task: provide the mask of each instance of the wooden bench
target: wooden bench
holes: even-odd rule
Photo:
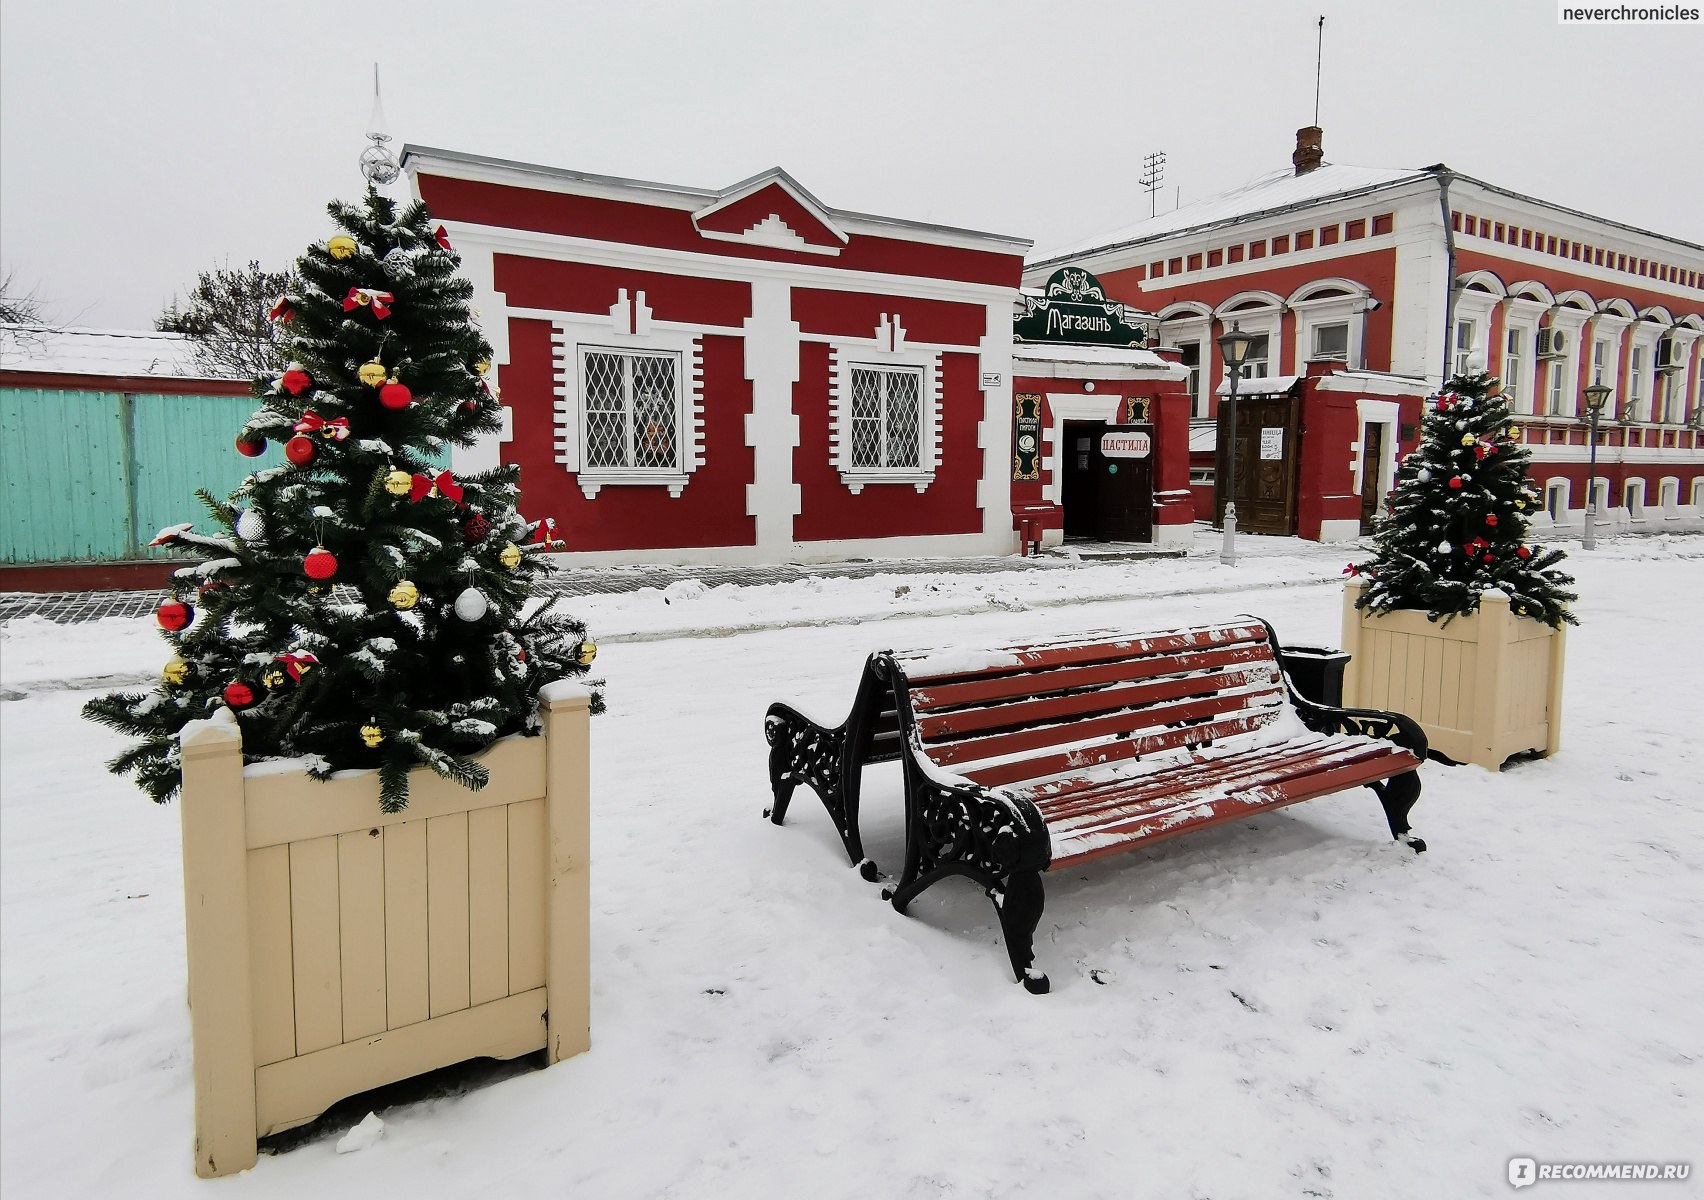
[[[1032,941],[1045,903],[1041,874],[1363,784],[1377,792],[1393,837],[1423,852],[1406,819],[1421,789],[1417,770],[1428,748],[1418,723],[1400,714],[1324,707],[1297,695],[1281,668],[1282,652],[1269,625],[1250,617],[1235,622],[1132,637],[1104,634],[990,651],[878,652],[868,658],[849,717],[839,727],[825,728],[778,702],[765,717],[774,803],[765,815],[781,825],[796,786],[807,783],[824,802],[853,864],[871,881],[879,875],[864,853],[857,823],[862,767],[871,762],[902,760],[906,801],[906,861],[898,885],[885,893],[901,913],[918,894],[942,878],[961,874],[979,883],[995,903],[1015,975],[1032,992],[1047,991],[1047,977],[1034,968]]]

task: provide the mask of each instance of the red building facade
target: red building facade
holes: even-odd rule
[[[444,223],[474,287],[506,412],[504,433],[456,457],[460,471],[519,463],[528,515],[555,515],[573,562],[761,562],[870,556],[1004,554],[1017,548],[1006,480],[1012,457],[1012,306],[1028,241],[829,209],[779,168],[718,191],[664,186],[411,147],[403,160],[416,192]]]
[[[1317,128],[1301,130],[1293,169],[1265,176],[1243,189],[1076,245],[1031,263],[1031,280],[1068,261],[1096,271],[1110,296],[1158,313],[1163,346],[1175,347],[1192,370],[1193,470],[1198,511],[1216,511],[1224,492],[1224,382],[1214,340],[1235,324],[1260,338],[1239,398],[1236,496],[1241,527],[1333,541],[1358,534],[1391,483],[1397,456],[1413,447],[1422,400],[1452,373],[1477,365],[1499,375],[1521,421],[1553,529],[1580,529],[1585,505],[1589,426],[1581,392],[1599,380],[1615,390],[1598,435],[1596,482],[1602,520],[1616,528],[1656,531],[1704,524],[1704,368],[1704,247],[1513,193],[1438,166],[1416,171],[1323,165]]]

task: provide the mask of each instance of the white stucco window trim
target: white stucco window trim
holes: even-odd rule
[[[1315,332],[1319,327],[1341,324],[1347,327],[1346,359],[1342,360],[1345,369],[1359,369],[1363,363],[1363,346],[1366,320],[1364,315],[1377,305],[1368,289],[1349,280],[1323,279],[1311,283],[1300,291],[1341,290],[1351,294],[1314,298],[1292,299],[1287,306],[1296,316],[1295,363],[1300,374],[1302,364],[1315,360],[1314,341]]]
[[[1536,357],[1536,333],[1540,320],[1549,308],[1545,302],[1522,297],[1510,297],[1505,301],[1506,309],[1502,345],[1498,347],[1499,378],[1505,371],[1508,338],[1511,332],[1518,332],[1521,340],[1520,360],[1524,377],[1517,381],[1511,399],[1513,412],[1528,416],[1539,410],[1539,399],[1535,386],[1539,361]]]
[[[830,458],[843,484],[855,496],[871,485],[910,485],[921,495],[934,482],[941,455],[942,372],[940,350],[905,346],[902,331],[895,324],[896,333],[881,338],[896,346],[884,350],[876,339],[837,339],[830,341]],[[921,372],[919,396],[919,465],[914,468],[877,468],[852,465],[852,370],[857,366],[914,368]]]
[[[664,329],[652,324],[642,291],[630,307],[624,289],[610,316],[565,314],[554,317],[552,335],[556,401],[554,407],[555,461],[572,474],[585,497],[592,500],[604,486],[666,486],[671,497],[678,498],[704,459],[704,427],[702,333],[687,328]],[[585,463],[584,353],[597,348],[674,355],[676,363],[676,422],[679,465],[672,469],[588,468]]]

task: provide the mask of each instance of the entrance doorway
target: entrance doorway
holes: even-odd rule
[[[1292,536],[1296,531],[1296,466],[1298,459],[1298,402],[1288,396],[1239,396],[1236,401],[1237,413],[1235,477],[1230,483],[1237,510],[1238,529],[1243,532]],[[1228,479],[1229,399],[1219,405],[1217,479]],[[1226,489],[1221,483],[1215,497],[1215,523],[1222,527]]]
[[[1064,440],[1061,453],[1061,494],[1064,534],[1068,540],[1147,542],[1152,540],[1152,451],[1132,457],[1127,440],[1114,448],[1114,457],[1107,456],[1102,444],[1106,433],[1138,435],[1152,447],[1150,426],[1113,426],[1101,421],[1064,421]]]
[[[1381,474],[1383,459],[1383,438],[1385,427],[1382,423],[1370,423],[1363,426],[1361,443],[1362,449],[1360,480],[1361,504],[1360,527],[1362,534],[1370,534],[1379,511]]]

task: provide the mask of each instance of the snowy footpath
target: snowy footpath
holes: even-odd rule
[[[0,1191],[10,1200],[70,1197],[406,1197],[759,1198],[1416,1198],[1503,1197],[1508,1159],[1695,1162],[1689,1183],[1541,1183],[1532,1197],[1699,1195],[1704,1104],[1704,793],[1696,744],[1704,713],[1704,661],[1696,626],[1704,582],[1704,539],[1619,540],[1568,560],[1583,593],[1568,647],[1564,751],[1499,773],[1428,763],[1413,826],[1432,848],[1420,857],[1391,842],[1371,792],[1339,794],[1052,877],[1036,950],[1055,991],[1036,998],[1012,983],[990,905],[966,882],[937,886],[901,918],[847,865],[821,804],[802,788],[784,829],[768,824],[763,711],[776,698],[838,721],[870,649],[1002,642],[1090,628],[1148,630],[1254,612],[1290,641],[1336,643],[1343,552],[1253,557],[1233,572],[1201,559],[995,577],[874,579],[602,597],[577,605],[599,638],[611,712],[593,722],[593,1050],[555,1067],[389,1109],[338,1147],[362,1113],[238,1177],[203,1183],[191,1175],[191,1090],[177,818],[102,770],[119,739],[76,716],[96,678],[150,677],[166,655],[145,618],[60,627],[30,618],[5,627],[0,662]],[[865,844],[885,872],[901,866],[898,767],[887,764],[865,789]]]

